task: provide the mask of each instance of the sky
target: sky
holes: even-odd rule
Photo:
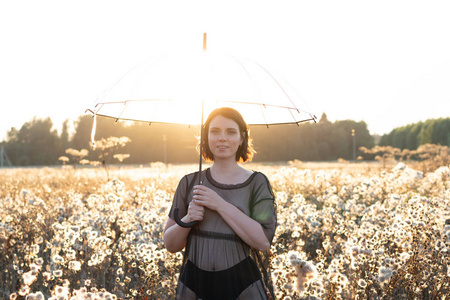
[[[68,1],[62,0],[16,0],[0,2],[0,141],[12,127],[19,128],[34,117],[43,118],[50,117],[58,130],[65,119],[74,121],[96,102],[99,96],[129,70],[147,59],[172,50],[201,48],[204,31],[208,36],[208,48],[250,58],[280,75],[294,87],[310,110],[319,117],[325,112],[330,121],[349,119],[366,122],[371,134],[385,134],[397,127],[433,118],[450,117],[450,1],[384,1],[325,1],[263,1],[220,1],[87,0]]]

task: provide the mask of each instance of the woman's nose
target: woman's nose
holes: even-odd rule
[[[222,141],[226,140],[226,138],[225,134],[222,133],[221,135],[220,133],[219,140]]]

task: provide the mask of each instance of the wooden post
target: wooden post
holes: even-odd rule
[[[1,145],[0,150],[0,168],[3,168],[5,165],[6,162],[10,167],[12,166],[11,162],[8,157],[3,145]]]

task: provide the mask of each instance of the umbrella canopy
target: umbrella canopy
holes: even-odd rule
[[[142,121],[152,123],[164,123],[194,125],[203,125],[204,116],[209,114],[212,110],[221,107],[230,107],[240,111],[248,125],[298,124],[307,121],[316,121],[316,116],[304,110],[300,96],[286,81],[276,77],[266,69],[252,60],[230,55],[220,55],[206,52],[206,34],[204,34],[203,52],[193,53],[185,53],[173,55],[167,54],[139,65],[126,74],[99,98],[94,107],[88,109],[93,115],[113,118],[117,120],[125,120]],[[175,209],[175,219],[179,225],[186,227],[191,226],[196,223],[182,224]],[[200,156],[199,171],[202,167],[202,150],[200,146]],[[95,133],[95,118],[91,137],[93,142]]]
[[[237,109],[249,125],[264,125],[297,123],[317,119],[314,115],[306,111],[302,105],[301,98],[291,86],[281,78],[277,78],[259,64],[251,60],[230,55],[218,55],[204,52],[195,54],[165,55],[157,59],[149,61],[137,66],[115,84],[100,97],[94,107],[89,109],[94,115],[105,116],[116,119],[163,123],[169,123],[195,125],[201,125],[202,115],[207,115],[216,108],[225,106]]]

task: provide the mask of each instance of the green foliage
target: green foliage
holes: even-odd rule
[[[390,146],[402,149],[411,149],[409,150],[417,149],[420,145],[429,144],[436,144],[450,146],[450,118],[441,118],[439,119],[430,119],[424,122],[420,122],[396,128],[389,133],[382,136],[379,145],[382,146]]]

